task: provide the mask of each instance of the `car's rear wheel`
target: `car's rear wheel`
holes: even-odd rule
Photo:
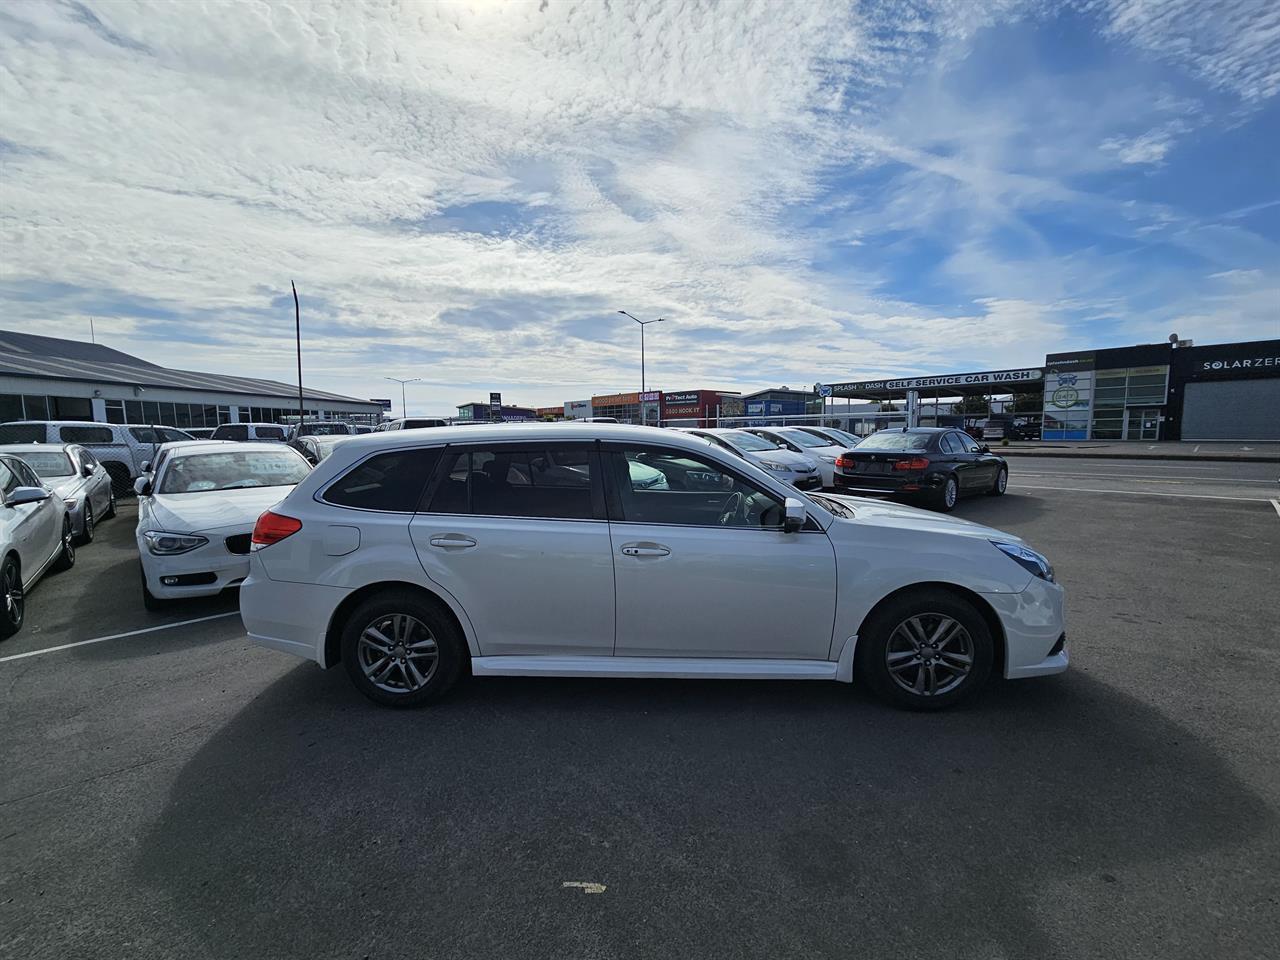
[[[934,495],[932,502],[933,509],[943,512],[949,512],[955,508],[959,498],[959,486],[955,475],[950,475],[945,480],[943,484]]]
[[[23,624],[25,609],[25,598],[20,571],[16,559],[10,555],[0,566],[0,596],[3,600],[3,609],[0,609],[0,639],[5,639],[17,633]]]
[[[999,470],[991,489],[987,493],[992,496],[999,496],[1004,494],[1007,488],[1008,476],[1008,471],[1006,467],[1001,467]]]
[[[390,589],[365,600],[349,615],[342,631],[342,659],[353,684],[369,698],[381,704],[397,707],[417,707],[441,698],[456,681],[466,657],[465,641],[453,617],[436,602],[408,590]]]
[[[84,515],[80,540],[81,544],[87,544],[92,542],[94,538],[95,524],[92,508],[90,501],[86,498],[84,506]]]
[[[985,620],[973,605],[948,591],[924,588],[903,594],[875,610],[860,630],[857,650],[858,674],[879,697],[895,705],[916,710],[933,710],[947,708],[969,695],[988,679],[994,656],[993,638]]]
[[[72,523],[69,515],[64,515],[63,527],[60,553],[53,566],[53,570],[61,572],[71,569],[75,562],[75,547]]]

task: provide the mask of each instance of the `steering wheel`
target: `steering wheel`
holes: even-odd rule
[[[721,507],[719,521],[719,525],[724,526],[730,525],[738,516],[742,510],[745,501],[741,491],[732,494],[725,500]]]

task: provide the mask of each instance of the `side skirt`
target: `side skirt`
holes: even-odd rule
[[[830,661],[810,660],[581,656],[507,656],[473,657],[471,661],[472,673],[477,676],[526,676],[658,678],[837,680],[838,664]]]

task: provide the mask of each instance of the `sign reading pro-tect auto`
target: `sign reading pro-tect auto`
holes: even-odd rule
[[[1037,383],[1043,380],[1043,371],[1039,369],[1022,369],[954,374],[902,379],[888,379],[830,384],[833,394],[856,396],[859,392],[872,391],[897,391],[940,388],[958,386],[1013,386],[1018,384]]]

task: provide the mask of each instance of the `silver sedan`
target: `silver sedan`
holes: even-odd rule
[[[115,517],[116,501],[109,473],[89,450],[79,444],[13,444],[0,447],[0,452],[15,456],[27,463],[45,485],[64,501],[74,534],[82,544],[93,541],[95,524],[99,519]]]

